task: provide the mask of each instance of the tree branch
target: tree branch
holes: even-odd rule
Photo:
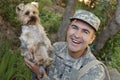
[[[69,19],[73,14],[75,10],[75,7],[77,0],[69,0],[68,4],[65,11],[63,15],[62,22],[58,30],[57,36],[57,40],[60,41],[64,41],[65,40],[66,30],[70,21]]]

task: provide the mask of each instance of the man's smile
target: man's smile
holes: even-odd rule
[[[72,42],[75,44],[81,44],[83,42],[80,40],[76,40],[78,39],[71,38]]]

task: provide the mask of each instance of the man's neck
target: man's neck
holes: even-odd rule
[[[69,50],[68,49],[68,53],[72,58],[77,59],[79,58],[85,53],[86,49],[76,52],[73,52]]]

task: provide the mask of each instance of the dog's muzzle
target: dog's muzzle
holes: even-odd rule
[[[37,20],[38,19],[34,16],[31,16],[30,19],[27,24],[35,24]]]

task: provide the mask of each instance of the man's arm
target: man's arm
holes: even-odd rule
[[[50,80],[45,71],[46,70],[42,70],[43,72],[41,73],[43,73],[41,78],[40,68],[42,68],[42,69],[44,68],[37,66],[39,65],[36,65],[28,60],[26,59],[24,59],[25,63],[32,71],[33,72],[35,73],[38,79],[39,80]]]

